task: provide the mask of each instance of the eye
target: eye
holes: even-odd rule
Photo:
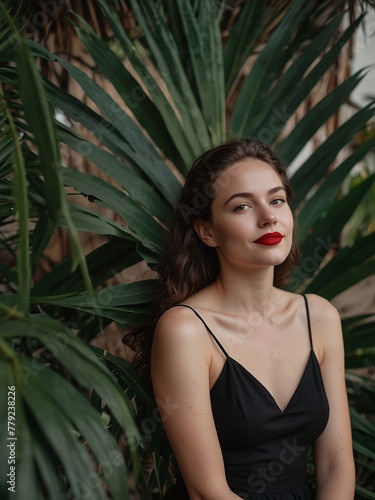
[[[241,212],[245,211],[248,206],[247,204],[240,204],[242,205],[238,205],[234,210],[236,212]]]
[[[285,199],[281,198],[277,198],[277,199],[271,201],[271,204],[274,205],[280,205],[284,203],[285,203]]]

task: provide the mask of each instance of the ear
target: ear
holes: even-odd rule
[[[209,246],[213,248],[217,246],[211,229],[211,225],[209,221],[196,220],[194,223],[194,228],[197,234],[204,243]]]

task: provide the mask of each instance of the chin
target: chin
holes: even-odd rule
[[[284,251],[282,255],[275,256],[271,257],[270,255],[269,259],[264,259],[266,265],[271,266],[277,266],[283,263],[287,258],[289,254],[290,253],[285,254]]]

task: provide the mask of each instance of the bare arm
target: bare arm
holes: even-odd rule
[[[344,351],[340,318],[336,309],[326,300],[313,295],[308,295],[308,299],[312,318],[312,327],[320,349],[321,361],[320,365],[326,392],[330,408],[329,420],[324,431],[314,444],[314,452],[316,468],[316,477],[317,485],[316,500],[354,500],[355,475],[350,420],[345,382],[344,359]]]
[[[210,340],[204,327],[191,311],[180,308],[168,310],[157,323],[152,351],[151,370],[154,391],[166,432],[183,476],[191,500],[236,500],[241,499],[229,489],[226,479],[221,449],[218,439],[211,409],[209,383],[210,349]],[[169,401],[173,410],[165,411],[165,401]]]

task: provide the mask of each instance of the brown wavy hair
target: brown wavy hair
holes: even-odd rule
[[[286,192],[287,201],[290,206],[293,194],[286,171],[279,159],[267,144],[251,139],[239,139],[226,142],[205,152],[195,160],[183,186],[170,230],[169,240],[157,270],[159,275],[156,297],[153,306],[153,321],[151,325],[137,327],[124,337],[123,341],[136,351],[134,362],[141,371],[146,381],[150,382],[150,358],[154,327],[161,314],[171,306],[182,302],[192,295],[213,282],[218,277],[220,269],[216,250],[204,244],[195,231],[194,224],[196,220],[211,221],[211,205],[224,178],[221,174],[229,167],[246,158],[262,160],[273,168],[278,175]],[[274,267],[274,286],[282,288],[286,285],[299,258],[299,250],[294,226],[291,250],[284,262]]]

